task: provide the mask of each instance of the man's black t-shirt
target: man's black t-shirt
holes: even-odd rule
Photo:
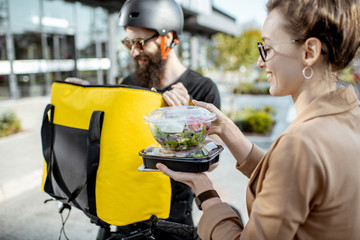
[[[191,98],[200,101],[211,103],[220,109],[220,95],[216,84],[210,79],[193,70],[187,69],[174,84],[181,82],[187,90]],[[191,188],[184,184],[171,179],[172,193],[170,216],[168,220],[189,225],[193,225],[192,214],[192,203],[194,198],[194,194]],[[134,73],[132,73],[123,80],[121,84],[137,86]],[[174,239],[183,239],[183,238],[163,233],[158,233],[155,239]],[[164,89],[156,91],[162,93],[171,89],[170,85]]]
[[[174,84],[180,82],[184,85],[192,99],[200,101],[208,102],[213,104],[220,109],[220,95],[217,87],[214,82],[210,79],[204,76],[199,73],[189,69],[187,69]],[[135,79],[135,74],[133,73],[123,79],[122,84],[133,85],[137,86]],[[166,91],[171,90],[171,85],[166,88],[161,90],[156,90],[161,93]]]

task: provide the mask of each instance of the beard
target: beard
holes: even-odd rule
[[[142,54],[134,58],[135,64],[135,80],[138,85],[142,87],[149,88],[149,89],[154,88],[158,90],[160,89],[160,80],[163,76],[164,74],[164,70],[165,60],[162,59],[160,50],[158,50],[155,54],[151,55],[148,55]],[[145,61],[145,63],[141,64],[139,64],[139,60]]]

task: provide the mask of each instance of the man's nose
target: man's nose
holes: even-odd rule
[[[141,51],[136,45],[135,43],[133,46],[132,44],[131,52],[131,56],[134,57],[138,56],[139,55]]]

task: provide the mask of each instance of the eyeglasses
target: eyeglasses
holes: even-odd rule
[[[260,55],[263,61],[266,62],[266,60],[269,55],[269,53],[272,48],[272,46],[276,45],[292,43],[300,41],[298,40],[290,40],[288,41],[277,42],[270,44],[263,44],[262,42],[258,41],[257,44],[258,50],[259,48]],[[269,59],[271,59],[270,57]]]
[[[143,47],[147,41],[148,41],[154,38],[159,36],[159,34],[157,33],[152,36],[145,39],[136,39],[130,40],[126,38],[123,40],[122,41],[122,42],[127,49],[131,50],[133,46],[134,46],[141,50],[144,50]]]
[[[290,41],[285,41],[277,42],[270,44],[263,44],[262,42],[258,41],[257,44],[260,54],[261,57],[264,62],[266,62],[267,58],[270,59],[271,59],[271,57],[269,53],[272,48],[272,46],[276,45],[292,43],[296,42],[300,42],[300,40],[288,40]],[[321,49],[321,53],[322,55],[326,55],[327,53],[327,51],[323,49]]]

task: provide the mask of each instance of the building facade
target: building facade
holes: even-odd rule
[[[94,84],[116,84],[118,79],[125,76],[132,70],[133,62],[130,57],[129,51],[122,46],[121,41],[125,36],[124,30],[117,25],[118,19],[118,13],[125,0],[0,0],[0,99],[14,99],[35,96],[50,95],[52,81],[63,80],[67,77],[78,77],[89,81]],[[209,66],[207,49],[211,48],[211,35],[219,32],[235,35],[239,32],[234,18],[214,8],[211,0],[178,0],[184,11],[185,22],[184,31],[179,46],[175,48],[183,63],[188,67],[194,69],[205,68]]]

